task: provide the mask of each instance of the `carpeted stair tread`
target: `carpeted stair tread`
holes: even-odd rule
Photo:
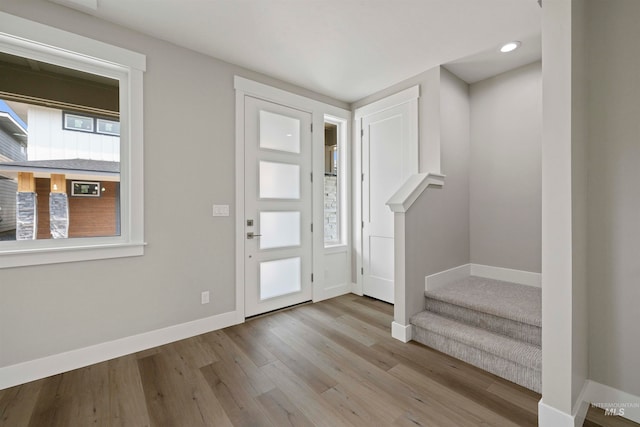
[[[541,288],[473,276],[452,282],[441,288],[425,292],[425,297],[470,309],[534,326],[541,327]]]
[[[411,323],[417,327],[468,346],[513,362],[523,367],[537,371],[541,371],[541,348],[537,346],[514,339],[437,315],[426,310],[412,317]],[[452,354],[452,356],[467,360],[463,355]]]

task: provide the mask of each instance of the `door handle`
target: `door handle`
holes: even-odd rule
[[[254,232],[247,232],[247,239],[253,239],[255,237],[259,237],[262,235],[260,234],[254,234]]]

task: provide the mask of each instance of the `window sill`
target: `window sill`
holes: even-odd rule
[[[106,259],[141,256],[144,255],[145,242],[135,243],[95,244],[59,247],[55,248],[39,248],[35,249],[31,248],[22,250],[10,250],[0,252],[0,268],[7,268],[60,263]]]

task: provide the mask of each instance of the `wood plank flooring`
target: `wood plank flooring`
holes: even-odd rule
[[[4,427],[95,426],[165,426],[169,427],[240,426],[537,426],[537,406],[540,395],[419,344],[405,344],[390,338],[393,306],[369,298],[347,295],[329,301],[301,306],[253,319],[239,325],[8,389],[0,391],[0,425]],[[604,416],[604,412],[591,408],[585,427],[636,425],[621,418]]]

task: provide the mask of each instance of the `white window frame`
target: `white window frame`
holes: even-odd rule
[[[121,212],[121,236],[0,242],[0,268],[136,256],[144,255],[143,166],[143,74],[146,69],[146,59],[144,55],[8,14],[0,11],[0,51],[10,54],[119,80],[121,136],[120,136],[121,152],[120,156],[121,178],[120,200]]]

